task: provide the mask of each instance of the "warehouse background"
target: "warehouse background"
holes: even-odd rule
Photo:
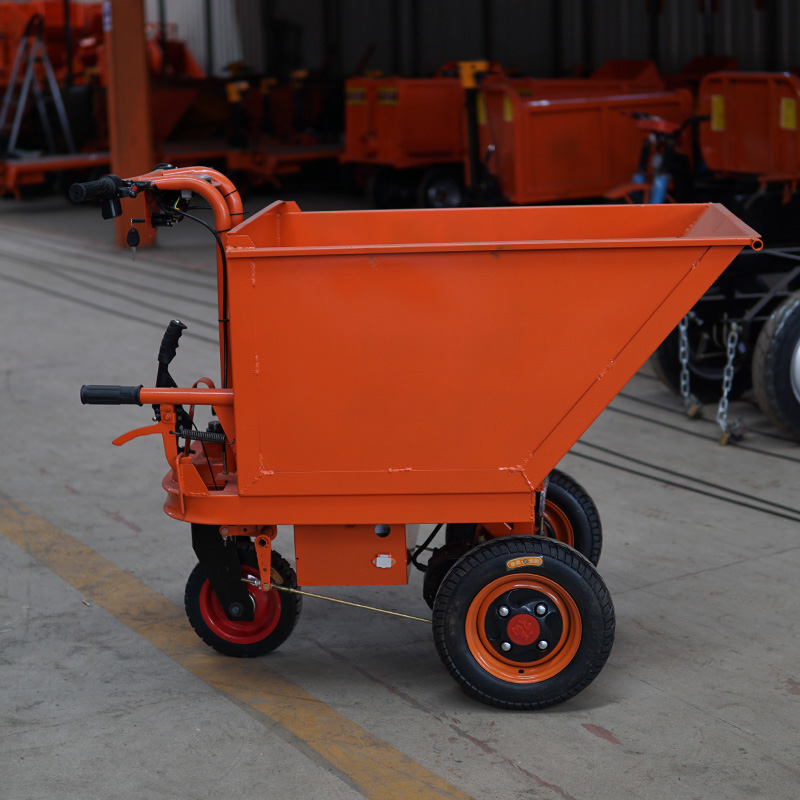
[[[796,44],[800,38],[800,4],[793,0],[486,0],[310,0],[300,3],[288,0],[146,0],[147,21],[171,23],[209,73],[225,76],[228,65],[242,61],[255,72],[278,75],[299,69],[324,71],[327,77],[341,78],[365,69],[415,76],[431,75],[444,61],[490,58],[525,74],[555,77],[586,74],[610,58],[652,58],[664,73],[677,72],[694,58],[732,56],[741,70],[791,70],[800,65]]]

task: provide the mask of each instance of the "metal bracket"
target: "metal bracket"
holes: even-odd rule
[[[235,544],[222,537],[218,526],[192,523],[192,546],[227,617],[233,621],[252,621],[254,617],[254,605],[246,585],[242,580],[241,565]]]

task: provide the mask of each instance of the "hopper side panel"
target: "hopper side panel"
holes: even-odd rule
[[[540,470],[546,473],[715,278],[703,247],[637,247],[602,249],[401,254],[254,259],[251,269],[232,270],[230,294],[240,493],[283,496],[369,494],[526,492]]]

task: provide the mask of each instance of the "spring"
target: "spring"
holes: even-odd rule
[[[185,439],[211,443],[226,444],[225,434],[221,432],[192,430],[190,429],[178,429],[172,434]]]

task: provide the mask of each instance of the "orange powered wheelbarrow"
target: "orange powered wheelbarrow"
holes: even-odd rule
[[[719,205],[528,207],[304,213],[292,202],[276,202],[245,221],[232,182],[209,168],[162,169],[127,181],[112,175],[70,188],[73,200],[101,199],[106,218],[121,214],[120,199],[147,191],[160,208],[152,222],[169,225],[185,216],[192,193],[205,197],[214,213],[218,251],[221,385],[202,378],[193,388],[178,388],[168,372],[184,325],[172,320],[161,345],[156,386],[83,386],[83,403],[154,405],[156,423],[118,437],[116,445],[148,433],[161,436],[170,468],[163,482],[168,516],[191,523],[193,546],[199,560],[186,585],[186,609],[192,625],[205,643],[226,654],[250,658],[282,644],[296,624],[303,586],[406,584],[412,563],[425,571],[424,594],[433,610],[434,643],[447,669],[473,697],[499,707],[530,710],[566,700],[591,683],[610,654],[614,631],[613,603],[596,569],[601,533],[596,508],[582,487],[553,467],[743,247],[760,244],[756,233]],[[445,541],[422,565],[418,559],[433,537],[417,546],[418,525],[445,523]],[[280,524],[294,526],[295,570],[272,547]],[[207,427],[197,425],[194,409],[211,407]]]

